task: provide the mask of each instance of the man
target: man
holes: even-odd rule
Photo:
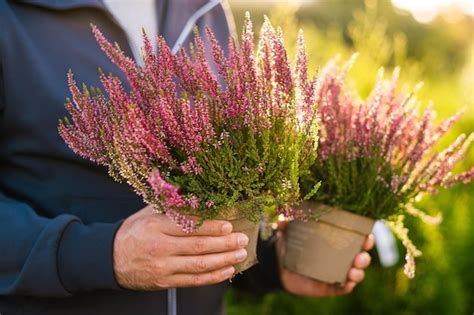
[[[125,185],[114,182],[105,170],[74,154],[59,137],[57,130],[58,119],[67,115],[62,104],[69,94],[65,80],[68,69],[73,69],[77,81],[99,86],[97,71],[99,65],[106,73],[112,72],[125,81],[124,77],[99,49],[90,31],[90,23],[94,23],[112,40],[117,41],[127,54],[138,59],[139,31],[143,25],[150,33],[157,32],[164,36],[170,46],[183,40],[186,46],[192,39],[185,26],[195,21],[201,32],[206,24],[213,29],[221,43],[225,43],[232,27],[226,5],[209,5],[206,0],[143,1],[83,0],[56,1],[52,0],[12,0],[0,2],[0,311],[1,315],[28,314],[221,314],[223,295],[234,270],[232,266],[246,257],[244,247],[249,240],[243,234],[233,233],[227,221],[207,221],[195,235],[185,235],[164,216],[155,214]],[[278,266],[283,235],[259,243],[258,254],[260,263],[235,279],[233,285],[252,292],[261,293],[283,289],[291,293],[309,296],[322,296],[349,293],[362,278],[371,258],[365,252],[358,255],[348,276],[349,282],[341,288],[305,278]],[[370,250],[372,243],[369,238],[365,248]]]

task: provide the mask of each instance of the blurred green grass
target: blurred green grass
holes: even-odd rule
[[[427,25],[417,23],[411,16],[398,12],[388,0],[345,1],[341,0],[321,1],[300,8],[285,6],[273,7],[268,16],[274,25],[281,26],[285,34],[285,40],[293,54],[298,28],[304,31],[313,72],[336,55],[340,55],[342,61],[347,60],[356,50],[360,55],[349,76],[363,98],[368,95],[376,76],[377,70],[383,65],[388,76],[396,64],[402,69],[401,81],[409,88],[423,80],[424,86],[418,95],[423,107],[432,100],[440,121],[464,107],[468,110],[442,143],[452,141],[459,133],[474,133],[474,99],[472,90],[474,82],[474,23],[472,17],[464,16],[450,23],[440,18]],[[285,293],[270,294],[261,298],[250,297],[236,291],[230,291],[227,297],[227,307],[229,315],[244,314],[303,314],[434,314],[449,315],[474,313],[474,211],[474,183],[465,186],[459,185],[448,191],[444,190],[434,197],[426,196],[420,204],[421,208],[430,213],[443,212],[444,222],[439,226],[427,226],[414,219],[407,220],[412,238],[424,253],[417,261],[417,277],[409,281],[403,274],[403,261],[393,268],[381,268],[375,251],[371,253],[374,259],[363,283],[357,287],[350,296],[316,299],[296,297]],[[231,2],[239,30],[243,17],[244,11],[249,9],[258,30],[264,12],[262,8],[235,6],[235,0]],[[465,169],[474,164],[474,148],[470,148],[468,157],[458,169]],[[400,258],[405,255],[400,245]]]

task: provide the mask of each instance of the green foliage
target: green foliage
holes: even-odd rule
[[[301,174],[308,171],[309,165],[315,159],[316,153],[304,149],[310,141],[315,141],[310,135],[296,131],[296,124],[293,118],[282,118],[274,121],[271,128],[255,131],[248,127],[236,129],[229,132],[223,131],[219,144],[211,145],[196,153],[196,158],[202,169],[202,173],[174,176],[170,174],[169,181],[180,186],[182,195],[196,195],[205,200],[212,200],[215,204],[211,209],[203,207],[191,211],[198,212],[203,219],[215,217],[219,214],[226,216],[226,208],[235,213],[243,213],[249,220],[258,221],[263,208],[271,208],[284,207],[298,201],[300,193],[298,180]],[[300,154],[304,151],[309,152],[305,155],[306,161],[301,161]]]
[[[377,178],[386,174],[388,178],[394,175],[392,169],[388,166],[379,171],[378,167],[386,164],[381,157],[376,156],[372,157],[363,157],[349,161],[344,157],[339,158],[335,156],[325,161],[317,161],[312,167],[312,172],[313,176],[303,178],[303,182],[302,191],[309,191],[316,183],[320,182],[321,186],[318,193],[314,194],[312,199],[318,202],[350,211],[360,215],[378,219],[386,219],[401,212],[399,205],[402,198],[408,200],[410,196],[402,196],[401,193],[395,194]],[[377,159],[380,161],[373,161]]]

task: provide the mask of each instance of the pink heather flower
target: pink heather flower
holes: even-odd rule
[[[185,175],[186,174],[192,173],[196,175],[197,175],[201,174],[202,170],[202,168],[199,164],[195,157],[192,157],[187,160],[187,161],[182,163],[181,165],[181,169]]]
[[[239,202],[251,195],[260,197],[281,192],[265,181],[298,177],[286,175],[297,171],[285,166],[290,159],[314,160],[317,140],[317,110],[314,106],[320,98],[321,91],[318,77],[308,78],[308,62],[302,33],[298,38],[297,62],[293,63],[289,60],[281,30],[276,30],[266,18],[255,49],[252,22],[247,14],[240,44],[230,37],[226,54],[210,29],[206,29],[206,37],[196,32],[193,45],[189,50],[183,48],[174,55],[163,37],[158,37],[156,54],[148,37],[143,33],[143,62],[139,65],[116,45],[112,44],[96,26],[92,25],[92,31],[101,49],[126,76],[127,85],[112,75],[99,74],[104,91],[79,89],[73,79],[72,73],[68,74],[68,82],[72,100],[65,105],[71,117],[71,122],[64,120],[59,127],[60,135],[73,150],[82,156],[107,167],[111,176],[120,181],[128,183],[138,194],[185,229],[192,229],[196,225],[179,212],[197,208],[204,218],[215,216],[220,209],[228,204],[219,198],[208,200],[209,196],[223,190],[217,179],[204,172],[208,169],[219,169],[214,160],[224,153],[227,160],[237,159],[235,165],[259,173],[249,189],[238,181],[229,180],[233,192],[232,202]],[[286,151],[284,146],[279,146],[271,164],[261,151],[267,140],[261,137],[270,135],[273,146],[282,141],[279,129],[273,128],[275,123],[282,124],[290,140],[293,135],[297,146],[304,146],[306,152]],[[259,157],[265,165],[237,150],[250,146],[251,141],[255,141]],[[284,203],[298,195],[298,186],[284,188],[289,192]],[[216,174],[225,178],[228,174]],[[206,208],[200,205],[206,200]],[[222,166],[223,173],[229,170]],[[242,139],[234,135],[243,134]],[[201,185],[210,187],[196,188]]]
[[[193,196],[186,201],[184,199],[178,192],[178,188],[175,186],[165,181],[161,176],[158,170],[154,170],[150,175],[148,180],[156,195],[159,198],[163,201],[162,205],[163,209],[158,209],[163,212],[175,223],[187,233],[195,232],[196,228],[196,224],[194,220],[184,215],[179,213],[177,209],[189,206],[195,210],[199,205],[197,197]]]
[[[470,170],[454,176],[446,180],[443,184],[444,188],[449,188],[456,184],[457,183],[461,182],[465,184],[469,183],[473,180],[474,176],[474,168],[473,166]]]
[[[205,205],[206,205],[207,208],[211,208],[214,207],[214,203],[215,205],[214,201],[210,200],[208,200]]]
[[[165,209],[165,213],[170,219],[173,222],[178,226],[185,232],[188,233],[192,233],[196,231],[197,229],[195,220],[189,218],[182,214],[181,214],[172,208],[170,208],[166,210]]]
[[[163,199],[165,205],[170,208],[179,207],[185,207],[186,204],[183,198],[178,192],[178,188],[175,186],[167,182],[162,178],[160,172],[157,170],[153,170],[150,174],[148,181],[155,193],[158,197]]]
[[[456,163],[463,159],[474,137],[461,136],[447,149],[438,154],[431,154],[432,149],[459,118],[460,112],[437,126],[433,126],[435,114],[430,105],[420,116],[413,107],[416,102],[414,92],[407,95],[396,95],[395,86],[398,79],[399,69],[395,69],[392,80],[388,86],[382,79],[383,72],[379,71],[379,78],[371,95],[367,101],[362,101],[345,89],[343,80],[345,72],[337,67],[334,61],[330,61],[322,71],[319,79],[321,87],[319,91],[320,131],[319,156],[322,161],[327,160],[335,156],[346,156],[348,161],[363,157],[381,157],[394,169],[400,169],[403,173],[392,177],[390,183],[386,183],[381,177],[377,180],[396,194],[401,190],[412,192],[412,197],[421,192],[436,192],[439,186],[451,186],[456,182],[469,182],[473,176],[466,173],[457,177],[450,174]]]
[[[392,176],[389,187],[392,192],[396,194],[397,193],[399,192],[401,187],[405,182],[407,178],[406,176],[401,176],[396,175]]]
[[[195,209],[199,208],[199,199],[195,196],[194,195],[189,198],[188,198],[187,202],[190,208]]]
[[[448,188],[459,182],[466,184],[474,179],[474,168],[459,174],[452,174],[458,162],[464,159],[474,136],[461,135],[445,149],[437,153],[434,149],[440,140],[460,117],[460,112],[435,126],[435,113],[431,106],[422,111],[418,107],[418,102],[414,93],[422,86],[418,84],[409,94],[396,91],[400,69],[396,68],[389,83],[383,79],[383,70],[379,71],[379,76],[368,99],[362,100],[353,89],[348,88],[344,81],[348,67],[340,68],[334,59],[323,68],[318,78],[317,104],[320,114],[320,138],[318,150],[318,159],[313,168],[316,179],[322,181],[321,191],[313,198],[317,201],[355,209],[366,208],[360,213],[378,219],[386,219],[405,213],[419,218],[427,223],[440,223],[440,217],[432,217],[423,212],[412,207],[411,203],[422,193],[436,194],[441,186]],[[402,241],[408,253],[405,273],[412,278],[415,272],[414,258],[421,254],[408,238],[408,231],[403,225],[402,219],[392,223],[393,230]],[[343,197],[346,191],[360,189],[353,184],[358,177],[367,178],[364,187],[361,191],[352,191],[352,196],[360,195],[360,200],[352,204]],[[296,81],[297,87],[303,79],[298,79],[304,71],[304,56],[300,56],[296,58],[303,66]],[[382,205],[380,211],[373,211],[378,205]],[[292,215],[291,211],[285,209],[284,214]]]
[[[286,219],[291,221],[294,220],[299,220],[305,222],[309,219],[307,218],[310,217],[310,213],[305,213],[300,209],[296,209],[292,207],[282,207],[276,210],[279,215],[283,215]]]
[[[389,188],[390,188],[390,184],[388,184],[386,180],[381,176],[378,175],[376,178],[376,181],[380,182],[384,187]]]
[[[82,93],[78,88],[71,72],[68,72],[68,85],[74,100],[66,102],[66,108],[71,114],[72,121],[74,126],[69,123],[64,122],[60,124],[59,129],[60,135],[64,138],[71,144],[71,148],[77,153],[84,157],[88,157],[92,160],[102,165],[106,165],[111,161],[107,158],[105,141],[110,139],[109,134],[105,132],[105,126],[102,126],[97,108],[103,106],[103,98],[90,98],[89,91],[84,87]],[[87,136],[89,134],[92,136]]]

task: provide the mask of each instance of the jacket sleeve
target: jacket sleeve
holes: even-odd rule
[[[0,191],[0,295],[67,296],[81,290],[106,289],[119,289],[114,277],[112,252],[114,235],[121,222],[113,224],[96,223],[85,226],[77,217],[68,214],[60,215],[54,218],[46,218],[38,215],[32,207],[25,203],[10,198]]]
[[[78,291],[97,289],[119,289],[114,277],[112,252],[114,236],[121,222],[113,224],[97,223],[86,225],[73,215],[65,214],[52,218],[47,218],[39,215],[32,206],[23,201],[17,200],[0,189],[0,295],[63,296],[68,296]],[[2,67],[0,61],[0,115],[4,109],[5,101],[5,90]]]

